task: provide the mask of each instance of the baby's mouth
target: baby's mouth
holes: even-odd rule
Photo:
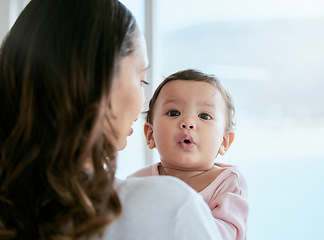
[[[193,137],[190,135],[183,135],[180,140],[179,142],[182,144],[190,146],[188,145],[195,145],[195,143]]]

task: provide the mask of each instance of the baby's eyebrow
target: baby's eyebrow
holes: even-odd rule
[[[206,106],[211,108],[215,108],[217,106],[213,103],[205,102],[198,102],[198,104],[196,105],[202,106]]]
[[[183,100],[180,98],[170,98],[172,99],[168,99],[163,102],[163,104],[164,106],[170,104],[185,104],[184,100]],[[198,101],[197,104],[198,106],[203,107],[207,107],[213,109],[217,108],[215,103],[211,103],[207,101]]]

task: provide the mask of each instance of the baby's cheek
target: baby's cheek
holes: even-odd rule
[[[154,135],[153,135],[156,146],[161,153],[166,152],[168,149],[168,143],[169,145],[171,140],[170,140],[169,136],[163,127],[156,131]]]

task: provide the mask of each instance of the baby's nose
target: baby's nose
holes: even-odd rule
[[[196,127],[194,122],[190,121],[182,121],[180,125],[181,128],[184,129],[195,129]]]

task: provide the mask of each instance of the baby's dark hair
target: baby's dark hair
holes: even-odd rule
[[[226,120],[227,124],[226,129],[229,130],[234,130],[235,126],[234,118],[235,110],[233,100],[231,96],[224,88],[219,81],[214,75],[210,74],[206,74],[200,71],[193,69],[188,69],[186,70],[179,71],[170,75],[164,79],[157,88],[154,93],[149,103],[149,109],[143,113],[146,114],[146,121],[152,123],[153,114],[155,103],[158,97],[160,92],[165,85],[169,82],[176,80],[183,80],[203,82],[207,82],[215,86],[220,93],[225,103],[226,109]]]

